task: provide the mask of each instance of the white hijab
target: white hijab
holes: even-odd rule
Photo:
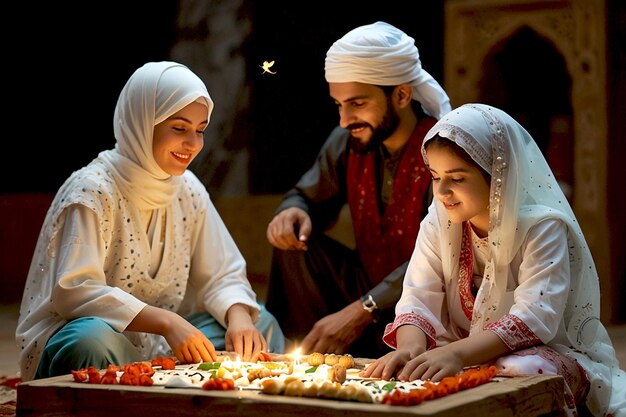
[[[209,119],[213,108],[213,102],[202,80],[184,65],[174,62],[148,62],[133,73],[120,93],[114,114],[114,132],[117,143],[114,149],[101,152],[96,161],[102,161],[116,178],[116,182],[125,196],[139,209],[155,209],[168,206],[180,181],[180,177],[171,176],[160,168],[153,156],[153,133],[154,127],[192,102],[199,101],[207,106]]]
[[[540,150],[531,136],[523,127],[506,113],[494,107],[481,104],[465,104],[447,114],[429,130],[422,146],[423,159],[428,163],[424,145],[436,135],[452,140],[467,152],[470,157],[491,175],[490,195],[489,254],[481,285],[476,298],[470,332],[481,332],[486,323],[492,323],[508,313],[508,306],[503,302],[507,285],[508,265],[519,250],[530,228],[542,219],[555,217],[567,225],[571,277],[570,292],[564,312],[564,322],[568,346],[556,346],[557,350],[572,356],[586,369],[592,382],[590,398],[602,398],[597,404],[593,399],[590,408],[597,410],[609,402],[612,383],[615,395],[623,395],[625,380],[606,330],[600,321],[600,295],[599,282],[593,259],[575,215]],[[444,277],[458,276],[458,257],[462,235],[459,224],[441,225],[442,248],[447,253],[442,253]],[[439,201],[434,201],[440,223],[448,223],[447,213]]]
[[[420,103],[426,114],[439,119],[450,110],[450,103],[449,98],[438,82],[428,73],[422,67],[418,51],[413,38],[390,24],[380,21],[375,23],[358,27],[350,31],[334,43],[327,52],[325,64],[325,74],[327,82],[357,82],[382,86],[393,86],[406,83],[411,84],[413,93],[412,98]]]

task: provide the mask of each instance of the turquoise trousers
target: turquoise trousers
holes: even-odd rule
[[[38,367],[35,379],[69,374],[73,370],[93,366],[99,369],[104,369],[110,364],[122,365],[139,361],[153,359],[141,357],[134,345],[121,333],[116,331],[103,320],[97,317],[82,317],[70,321],[61,328],[48,340]],[[268,340],[268,351],[276,353],[283,353],[285,345],[284,336],[276,318],[261,305],[260,317],[256,326]],[[191,314],[186,319],[203,333],[213,344],[217,350],[225,350],[225,330],[212,316],[205,312]]]

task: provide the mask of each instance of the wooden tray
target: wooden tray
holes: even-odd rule
[[[144,387],[75,383],[71,375],[56,377],[20,383],[17,388],[17,416],[113,416],[117,417],[158,416],[203,416],[254,417],[265,416],[288,417],[329,417],[342,416],[346,417],[369,416],[393,417],[412,416],[467,417],[473,416],[504,417],[518,416],[523,417],[558,415],[564,400],[563,396],[564,380],[559,376],[529,376],[500,379],[435,400],[431,400],[415,406],[395,406],[322,399],[300,398],[268,395],[252,390],[218,391],[208,391],[199,389],[167,388],[160,386]]]

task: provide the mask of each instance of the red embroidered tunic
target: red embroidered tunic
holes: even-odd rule
[[[437,120],[428,117],[417,125],[407,144],[395,177],[391,200],[381,217],[378,207],[379,196],[376,181],[375,154],[371,152],[364,154],[351,152],[348,159],[347,170],[347,180],[348,200],[351,212],[356,242],[359,252],[360,259],[373,285],[377,284],[388,274],[410,258],[414,247],[424,207],[424,196],[428,189],[431,178],[423,161],[420,149],[423,138]]]

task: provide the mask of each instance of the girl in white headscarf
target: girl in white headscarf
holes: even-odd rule
[[[501,110],[482,104],[466,104],[445,115],[427,134],[422,145],[423,157],[433,177],[434,200],[420,228],[415,249],[406,274],[401,298],[396,307],[396,318],[386,329],[384,341],[396,350],[379,359],[364,371],[364,375],[388,378],[395,374],[401,380],[430,379],[436,381],[459,372],[465,367],[494,362],[502,375],[537,374],[562,374],[566,382],[564,411],[574,416],[578,407],[585,407],[595,416],[626,416],[626,373],[620,369],[611,341],[599,319],[600,305],[599,283],[592,256],[573,212],[536,143],[523,127]]]
[[[174,62],[151,62],[136,70],[122,90],[114,114],[115,149],[101,152],[89,165],[73,173],[58,191],[45,219],[36,247],[25,286],[15,340],[20,348],[21,377],[26,380],[63,374],[91,366],[101,369],[110,364],[119,365],[174,354],[181,363],[192,363],[216,360],[216,348],[237,352],[244,360],[252,360],[265,350],[283,351],[284,339],[276,320],[259,304],[246,276],[246,263],[216,210],[204,186],[187,167],[204,145],[204,135],[213,107],[213,102],[202,80],[185,66]],[[264,335],[274,335],[267,342]]]

